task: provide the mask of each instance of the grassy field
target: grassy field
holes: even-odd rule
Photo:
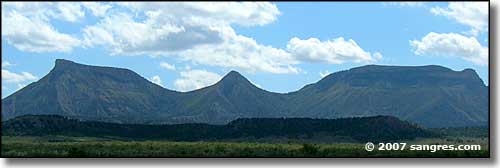
[[[461,140],[464,144],[482,144],[482,151],[439,151],[435,152],[423,151],[412,151],[408,150],[398,151],[366,151],[363,144],[307,144],[285,143],[276,144],[264,143],[256,143],[212,142],[180,142],[158,141],[126,141],[97,138],[83,137],[7,137],[3,136],[1,153],[2,157],[488,157],[489,153],[487,145],[487,139],[475,139]],[[411,144],[452,144],[457,142],[452,139],[423,139],[407,143]]]

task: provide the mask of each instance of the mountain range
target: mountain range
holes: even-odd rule
[[[167,89],[152,83],[131,70],[119,68],[83,65],[67,60],[57,59],[54,68],[45,76],[38,81],[30,84],[2,100],[2,121],[23,115],[59,115],[83,120],[131,124],[168,124],[191,123],[226,124],[239,118],[272,118],[291,117],[327,119],[383,115],[392,116],[428,127],[454,127],[488,125],[489,109],[488,89],[473,69],[454,71],[445,67],[433,65],[425,66],[392,66],[368,65],[330,74],[319,81],[305,86],[297,91],[282,94],[270,92],[256,87],[243,76],[234,70],[230,72],[214,85],[188,92],[179,92]]]

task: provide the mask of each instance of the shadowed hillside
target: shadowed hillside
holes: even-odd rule
[[[337,118],[384,115],[393,116],[428,127],[445,127],[484,126],[488,124],[488,90],[474,70],[455,71],[441,66],[390,66],[368,65],[334,73],[327,76],[315,83],[307,85],[298,91],[286,94],[272,93],[256,87],[238,72],[232,71],[214,85],[189,92],[178,92],[166,89],[152,83],[130,70],[110,67],[89,66],[59,59],[52,70],[40,80],[29,85],[2,100],[2,119],[6,120],[19,116],[30,114],[36,115],[51,114],[64,116],[82,120],[136,124],[164,124],[193,123],[226,124],[238,118],[275,118],[288,117],[333,119]]]

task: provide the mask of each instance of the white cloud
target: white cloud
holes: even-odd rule
[[[436,7],[431,8],[431,12],[436,15],[442,15],[454,20],[461,24],[463,24],[471,27],[471,35],[477,35],[478,33],[488,31],[488,2],[449,2],[449,4],[446,8]]]
[[[44,21],[48,22],[52,19],[58,19],[64,21],[70,22],[74,22],[79,21],[85,18],[85,12],[82,7],[82,3],[72,2],[3,2],[2,5],[2,12],[9,13],[14,11],[18,13],[31,19],[40,19]]]
[[[101,17],[106,15],[107,10],[111,8],[112,6],[108,4],[106,4],[99,2],[82,2],[82,5],[86,8],[90,10],[94,16],[98,16]]]
[[[14,64],[9,63],[11,62],[6,61],[2,61],[1,67],[4,68],[12,66]]]
[[[254,39],[236,34],[232,28],[227,27],[224,31],[224,42],[221,44],[200,46],[180,53],[179,55],[185,60],[189,60],[195,63],[216,66],[231,68],[238,68],[250,72],[258,72],[256,71],[275,73],[296,73],[301,72],[299,68],[292,66],[298,63],[289,53],[284,50],[258,44]]]
[[[84,30],[84,43],[90,46],[97,45],[103,45],[107,47],[113,55],[167,55],[178,50],[192,47],[198,44],[209,43],[217,39],[213,39],[209,29],[189,27],[196,31],[186,30],[186,27],[168,23],[158,23],[156,19],[159,19],[157,15],[151,16],[154,19],[149,19],[143,22],[135,21],[132,15],[125,13],[118,13],[107,16],[96,25],[86,27]]]
[[[175,65],[170,64],[166,62],[162,62],[160,63],[160,67],[162,67],[164,69],[168,70],[172,70],[172,71],[176,70],[176,69]]]
[[[333,64],[341,64],[347,62],[353,62],[357,63],[366,62],[373,62],[381,58],[381,54],[377,53],[373,55],[369,52],[364,51],[354,40],[350,39],[346,41],[344,38],[340,37],[332,40],[322,41],[316,38],[310,38],[306,40],[302,40],[294,36],[289,42],[287,46],[287,51],[291,53],[295,57],[299,60],[309,62],[323,62]]]
[[[63,20],[70,22],[75,22],[80,19],[84,18],[85,14],[81,7],[80,3],[68,2],[60,2],[56,4],[57,8],[59,11],[58,15],[55,16],[58,17],[62,19]]]
[[[327,70],[323,71],[320,71],[319,74],[321,77],[322,78],[326,77],[327,75],[331,74],[331,72]]]
[[[163,85],[161,79],[158,75],[156,75],[150,78],[150,80],[151,82],[163,87]]]
[[[16,48],[22,51],[39,53],[44,52],[71,52],[75,47],[80,46],[81,43],[79,39],[73,35],[62,33],[51,25],[52,19],[56,19],[69,22],[75,22],[80,21],[85,18],[85,12],[82,7],[82,3],[68,2],[2,2],[2,9],[2,37],[6,38],[7,42]],[[91,9],[94,14],[97,9],[98,10],[95,3],[90,3],[84,2],[85,6]]]
[[[54,17],[58,14],[56,14],[57,9],[54,7],[54,3],[48,2],[2,2],[2,19],[6,18],[6,17],[8,13],[15,12],[27,17],[37,19],[44,21],[48,21],[49,19]]]
[[[26,72],[19,73],[21,74],[11,72],[7,70],[3,69],[2,70],[2,81],[8,83],[19,83],[24,82],[33,81],[37,79],[38,78],[30,73]]]
[[[414,50],[414,53],[418,55],[426,55],[443,56],[458,57],[467,61],[480,65],[488,65],[488,48],[481,45],[478,40],[474,37],[467,37],[459,34],[453,33],[444,33],[442,34],[431,32],[424,37],[420,40],[411,40],[410,43]]]
[[[2,79],[2,90],[5,90],[10,89],[3,85],[12,84],[13,84],[17,85],[17,89],[14,90],[18,90],[26,86],[27,84],[32,82],[33,81],[38,79],[38,77],[37,77],[32,74],[28,72],[15,73],[5,69],[3,69],[11,66],[14,65],[7,61],[2,61],[2,67],[1,71],[2,71],[1,75]]]
[[[138,3],[123,2],[117,4],[130,9],[136,14],[124,13],[113,13],[103,18],[97,25],[87,26],[84,30],[84,42],[87,46],[104,45],[112,55],[146,55],[175,57],[181,60],[199,64],[239,69],[247,72],[298,73],[303,70],[295,66],[302,61],[311,62],[343,63],[348,61],[357,62],[372,62],[382,57],[380,53],[372,54],[361,49],[353,40],[345,41],[341,38],[330,41],[313,43],[315,39],[303,40],[296,38],[291,39],[287,49],[281,49],[260,44],[252,38],[237,34],[231,26],[235,24],[245,26],[256,26],[268,24],[275,21],[280,12],[273,3],[263,2],[199,3],[158,3],[154,2]],[[322,51],[321,53],[308,48],[307,44]],[[135,18],[139,14],[143,14],[145,18]]]
[[[232,26],[236,25],[245,26],[261,26],[274,22],[280,13],[276,5],[268,2],[233,2],[227,3],[215,2],[171,2],[167,3],[149,2],[137,2],[101,3],[87,2],[70,4],[69,3],[8,3],[11,9],[6,12],[2,11],[2,18],[11,18],[2,20],[2,24],[16,25],[7,30],[2,30],[2,34],[10,44],[23,51],[36,52],[69,52],[77,46],[90,47],[104,46],[111,55],[134,56],[159,56],[174,57],[180,60],[199,64],[237,69],[249,72],[288,73],[297,73],[305,72],[296,65],[303,62],[339,64],[346,62],[373,62],[381,58],[381,54],[366,52],[351,39],[346,41],[342,38],[325,41],[320,41],[315,38],[304,40],[292,38],[285,49],[260,44],[252,38],[237,34]],[[55,18],[67,21],[74,22],[85,16],[85,11],[91,11],[93,15],[103,17],[95,24],[86,26],[82,31],[81,40],[70,35],[59,32],[50,25],[50,19]],[[125,10],[111,10],[117,6],[129,8]],[[4,17],[4,13],[10,16],[16,16],[19,18]],[[81,10],[85,8],[90,10]]]
[[[180,76],[182,77],[174,81],[174,85],[178,91],[189,91],[199,89],[214,84],[222,78],[219,74],[211,72],[204,70],[186,70],[188,71],[184,71],[180,72]]]
[[[274,21],[279,12],[275,5],[267,2],[250,3],[246,2],[241,3],[237,2],[226,3],[202,2],[191,3],[189,2],[171,2],[167,3],[149,2],[123,2],[117,4],[128,8],[132,10],[137,14],[141,14],[145,15],[146,19],[138,19],[127,13],[113,13],[102,20],[96,25],[90,26],[84,29],[84,38],[87,45],[105,45],[115,55],[170,55],[178,51],[190,49],[199,45],[208,44],[217,44],[222,43],[222,34],[220,27],[228,26],[231,24],[236,24],[250,26],[267,24]]]
[[[236,34],[230,24],[236,24],[247,26],[263,25],[273,22],[280,13],[274,4],[268,3],[239,3],[234,2],[230,3],[118,3],[138,13],[142,13],[147,17],[141,21],[126,13],[116,13],[104,18],[96,25],[85,27],[84,41],[88,46],[103,45],[107,47],[113,55],[139,55],[174,56],[182,60],[200,64],[240,69],[251,72],[261,71],[275,73],[297,73],[301,70],[293,65],[299,63],[284,50],[258,44],[254,39]]]
[[[239,24],[240,25],[247,26],[264,25],[275,21],[280,12],[274,4],[267,2],[223,2],[225,3],[217,2],[171,2],[167,3],[159,2],[123,2],[118,4],[127,7],[136,11],[137,12],[152,11],[162,16],[161,18],[165,21],[183,22],[190,24],[217,25]]]
[[[6,14],[6,17],[2,12],[2,36],[5,37],[8,43],[13,45],[16,48],[22,51],[33,52],[68,52],[72,51],[72,49],[80,44],[80,41],[76,38],[66,34],[59,32],[51,26],[51,25],[40,19],[35,18],[31,19],[15,11],[11,11],[10,13]]]
[[[364,51],[353,39],[346,41],[341,37],[336,39],[323,42],[315,38],[304,40],[293,38],[288,43],[286,50],[275,48],[258,44],[254,39],[236,34],[230,27],[224,31],[224,43],[215,45],[207,45],[194,48],[186,51],[179,54],[186,60],[190,60],[195,63],[232,68],[238,68],[250,72],[255,72],[257,71],[275,73],[298,73],[303,71],[294,65],[302,62],[338,64],[349,62],[353,62],[357,63],[368,62],[375,62],[383,57],[379,52],[372,53]]]

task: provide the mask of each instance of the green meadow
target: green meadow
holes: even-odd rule
[[[6,136],[2,136],[2,146],[1,153],[2,157],[489,157],[488,142],[488,138],[463,138],[421,139],[408,142],[408,144],[481,144],[482,147],[480,151],[435,151],[437,152],[423,151],[400,150],[392,151],[378,151],[376,150],[369,152],[364,149],[365,145],[360,143],[317,144],[303,143],[264,143],[242,142],[183,142],[161,141],[135,141],[119,140],[111,138],[73,137],[28,137],[18,136],[14,137]]]

